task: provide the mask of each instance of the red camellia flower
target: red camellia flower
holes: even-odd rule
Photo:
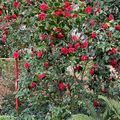
[[[44,21],[46,16],[46,14],[44,13],[40,13],[42,14],[38,14],[38,16],[39,20]]]
[[[34,88],[38,85],[34,82],[31,83],[31,88]]]
[[[102,23],[102,27],[105,31],[107,28],[107,24],[106,23]]]
[[[66,9],[64,10],[71,11],[72,10],[72,6],[70,5],[68,6],[63,7]]]
[[[63,55],[67,55],[68,53],[68,49],[66,48],[61,48],[61,52]]]
[[[16,13],[15,15],[14,13],[12,16],[12,19],[16,19],[17,17]]]
[[[57,10],[59,11],[54,12],[55,15],[60,16],[62,15],[63,11],[62,9]]]
[[[13,56],[15,59],[19,58],[19,53],[15,51],[13,54]]]
[[[96,100],[93,101],[93,106],[96,108],[100,106],[100,103]]]
[[[44,34],[43,33],[40,37],[41,40],[45,40],[46,39],[46,35]]]
[[[75,35],[73,35],[72,38],[73,41],[76,41],[77,40],[77,36]]]
[[[77,14],[74,13],[72,16],[72,18],[77,18]]]
[[[100,8],[98,8],[95,10],[95,14],[98,13],[100,13]]]
[[[120,25],[116,25],[115,28],[116,30],[120,30]]]
[[[0,10],[0,15],[2,15],[2,10]]]
[[[41,58],[43,53],[41,52],[43,51],[39,51],[37,54],[37,57],[40,58]]]
[[[79,71],[83,69],[82,68],[80,65],[76,65],[74,69],[75,71]]]
[[[119,66],[118,62],[116,61],[118,60],[112,59],[110,60],[110,64],[111,64],[113,68],[118,68]]]
[[[27,61],[24,65],[24,68],[28,69],[30,66],[30,65]]]
[[[45,76],[45,74],[43,73],[39,75],[39,79],[42,80]]]
[[[50,42],[49,46],[50,45],[51,46],[55,46],[55,43],[54,42]]]
[[[94,69],[92,67],[89,71],[90,76],[91,75],[94,75]]]
[[[75,50],[76,49],[80,48],[80,44],[78,43],[77,42],[74,46]]]
[[[64,2],[64,6],[69,6],[70,4],[70,2],[66,1]]]
[[[70,17],[70,12],[64,12],[64,16],[67,18],[68,17]]]
[[[11,20],[11,17],[7,15],[6,18],[7,20]]]
[[[49,62],[45,62],[44,65],[46,67],[50,66],[49,65]]]
[[[66,85],[62,82],[61,81],[58,85],[59,90],[63,90],[62,91],[66,88]]]
[[[73,45],[72,44],[68,44],[68,46],[70,49]]]
[[[91,38],[95,38],[97,36],[96,32],[92,32],[91,37]]]
[[[88,43],[89,42],[85,41],[83,42],[81,47],[83,48],[87,48],[88,47]]]
[[[66,1],[65,3],[64,1],[64,6],[65,10],[70,11],[72,9],[72,5],[71,7],[70,2]]]
[[[50,33],[49,38],[52,40],[56,40],[56,38],[51,34]]]
[[[70,47],[69,50],[68,48],[69,53],[74,53],[75,52],[75,48]]]
[[[47,10],[48,9],[48,5],[44,3],[43,2],[40,6],[40,10]]]
[[[85,55],[83,55],[82,57],[81,55],[81,60],[84,61],[85,61],[89,58]]]
[[[58,38],[62,39],[63,37],[64,39],[64,35],[62,33],[58,33]]]
[[[89,6],[85,8],[85,12],[88,14],[90,14],[92,12],[92,8],[93,7]]]
[[[111,13],[108,18],[109,21],[113,20],[113,15]]]
[[[16,0],[13,4],[14,7],[17,8],[19,7],[19,2],[17,1]]]
[[[116,48],[112,48],[111,51],[112,54],[116,54],[117,52]]]
[[[32,4],[32,0],[27,0],[28,5],[31,5]]]

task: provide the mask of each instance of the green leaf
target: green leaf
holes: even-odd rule
[[[98,98],[104,100],[108,106],[110,111],[113,111],[115,116],[120,119],[120,102],[110,98],[109,100],[107,97],[100,95],[99,94]]]
[[[69,119],[67,120],[96,120],[90,116],[89,116],[82,114],[78,114],[76,115],[71,115],[73,116]]]

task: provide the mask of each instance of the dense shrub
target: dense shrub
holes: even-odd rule
[[[112,6],[111,1],[105,2],[97,0],[96,1],[86,2],[83,0],[76,0],[74,1],[70,0],[66,1],[62,0],[48,0],[41,2],[36,0],[32,1],[21,0],[19,1],[2,2],[5,4],[2,7],[1,14],[3,19],[1,19],[3,24],[8,23],[1,27],[3,33],[2,41],[4,45],[12,51],[8,54],[12,55],[12,52],[15,59],[23,59],[26,61],[24,65],[24,69],[22,73],[19,78],[19,90],[17,95],[19,98],[20,107],[19,112],[19,119],[25,116],[33,116],[37,119],[58,120],[66,119],[72,115],[70,114],[83,113],[86,115],[92,115],[97,118],[101,119],[100,115],[104,112],[104,103],[99,100],[98,97],[99,94],[105,95],[111,97],[119,95],[119,87],[116,85],[119,84],[118,78],[120,73],[120,54],[119,50],[120,36],[120,21],[117,16],[113,15],[110,6]],[[27,49],[22,50],[26,47]],[[117,9],[117,14],[119,13]]]

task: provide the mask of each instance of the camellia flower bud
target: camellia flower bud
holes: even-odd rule
[[[66,85],[62,82],[61,81],[58,85],[59,90],[63,91],[66,87]]]
[[[100,106],[100,103],[96,100],[93,101],[93,106],[96,108]]]
[[[46,67],[50,66],[49,65],[49,62],[45,62],[44,65]]]
[[[68,49],[66,48],[61,48],[61,52],[63,55],[67,55],[68,53]]]
[[[102,23],[102,27],[105,31],[107,28],[107,24],[106,23]]]
[[[17,1],[16,0],[13,4],[14,7],[17,8],[19,7],[19,2]]]
[[[120,25],[116,25],[115,28],[116,30],[120,30]]]
[[[31,83],[31,88],[33,88],[37,87],[37,84],[34,82]]]
[[[92,32],[91,37],[91,38],[95,38],[97,36],[96,32]]]
[[[44,3],[43,2],[40,6],[40,10],[44,10],[43,11],[48,9],[48,5]]]
[[[112,47],[114,48],[111,48],[111,53],[116,54],[117,52],[116,48]]]
[[[45,76],[45,74],[43,73],[39,75],[39,79],[42,80]]]
[[[30,65],[27,61],[24,65],[24,68],[28,69],[30,66]]]
[[[13,54],[13,56],[15,59],[19,58],[19,53],[15,51]]]
[[[46,14],[44,13],[40,13],[42,14],[38,14],[38,17],[40,21],[44,21],[46,16]]]
[[[85,12],[88,14],[90,14],[92,12],[92,8],[93,7],[89,6],[85,8]]]
[[[58,36],[58,38],[62,39],[63,37],[64,39],[64,35],[61,33],[59,33]]]
[[[42,57],[42,51],[40,51],[37,53],[37,57],[40,58]]]
[[[89,58],[85,55],[83,55],[82,57],[81,55],[81,60],[84,61],[85,61]]]
[[[108,18],[109,21],[113,20],[113,15],[111,13]]]

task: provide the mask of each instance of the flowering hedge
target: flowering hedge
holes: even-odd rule
[[[11,50],[10,55],[13,53],[13,57],[16,59],[23,59],[25,60],[23,73],[20,76],[19,81],[19,91],[17,95],[20,101],[20,115],[26,114],[31,115],[35,115],[35,118],[40,119],[45,119],[60,120],[68,118],[72,114],[79,113],[83,113],[87,115],[91,115],[91,110],[95,109],[98,113],[98,118],[104,110],[104,104],[98,99],[98,95],[101,94],[108,96],[118,95],[119,89],[116,85],[120,72],[120,50],[119,46],[120,30],[120,23],[119,19],[115,19],[113,14],[109,10],[110,4],[106,2],[99,1],[99,0],[88,3],[83,0],[70,0],[66,1],[62,0],[61,1],[55,0],[47,0],[43,2],[35,0],[20,0],[15,2],[11,0],[10,2],[3,2],[2,9],[0,10],[1,20],[3,24],[1,27],[2,31],[2,35],[1,43],[6,45],[9,50]],[[112,70],[113,68],[114,72]]]

